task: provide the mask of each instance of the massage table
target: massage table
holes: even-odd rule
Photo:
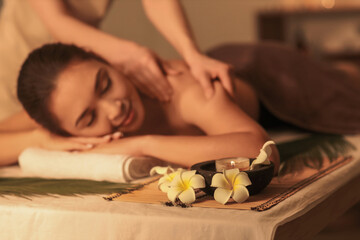
[[[247,239],[258,240],[275,239],[309,239],[317,234],[332,220],[338,217],[360,201],[360,150],[356,150],[352,161],[333,172],[319,179],[282,202],[268,210],[260,212],[249,210],[240,210],[193,207],[188,208],[170,207],[159,204],[149,204],[129,202],[105,201],[102,196],[92,195],[72,197],[58,196],[34,197],[30,199],[8,196],[0,198],[0,240],[27,239],[34,239],[38,240],[47,239],[57,240],[70,239],[132,239]],[[0,177],[9,176],[24,176],[17,165],[0,169]],[[275,140],[279,142],[300,136],[297,132],[270,133]],[[360,136],[347,136],[347,139],[360,149]]]

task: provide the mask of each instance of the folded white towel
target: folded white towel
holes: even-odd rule
[[[71,179],[87,179],[101,181],[126,182],[149,176],[150,169],[155,166],[164,165],[164,162],[159,160],[147,157],[137,157],[125,155],[116,155],[88,153],[73,153],[62,151],[53,151],[36,148],[28,148],[23,151],[19,157],[19,163],[22,170],[26,175],[47,178],[55,178],[60,179],[64,178]]]

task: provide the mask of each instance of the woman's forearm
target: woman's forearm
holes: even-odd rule
[[[8,132],[1,132],[0,135],[0,166],[3,166],[13,164],[17,162],[18,161],[18,157],[23,150],[29,147],[35,146],[37,145],[37,141],[34,135],[34,130],[28,130],[30,131]]]
[[[38,145],[39,141],[38,135],[36,134],[36,130],[39,126],[23,111],[19,111],[21,112],[15,114],[4,120],[0,122],[0,166],[16,163],[20,154],[25,148],[33,146]]]
[[[250,133],[230,133],[221,135],[209,136],[148,136],[148,140],[146,140],[143,149],[143,154],[169,161],[181,165],[190,166],[198,162],[215,159],[238,156],[252,158],[257,156],[263,144],[268,140],[264,137]],[[275,149],[271,160],[278,162],[277,150]]]

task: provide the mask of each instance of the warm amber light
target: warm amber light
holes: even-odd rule
[[[321,0],[321,3],[324,8],[329,9],[333,8],[335,5],[335,0]]]
[[[235,158],[228,158],[220,159],[215,161],[216,170],[217,172],[221,172],[224,170],[232,169],[237,168],[241,171],[244,171],[249,170],[250,163],[249,158],[246,158],[239,157]]]

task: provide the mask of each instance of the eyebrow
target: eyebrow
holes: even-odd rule
[[[97,72],[95,79],[95,83],[94,90],[96,92],[98,88],[100,81],[100,76],[103,69],[101,67]],[[80,115],[76,121],[75,124],[76,127],[82,119],[88,114],[89,110],[89,108],[86,108]]]

